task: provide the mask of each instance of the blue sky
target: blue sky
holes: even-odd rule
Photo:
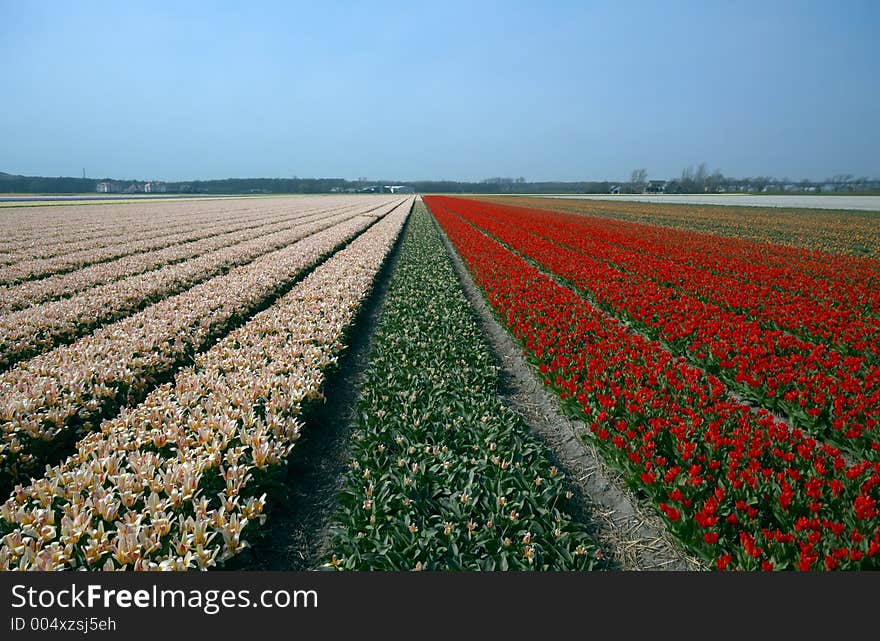
[[[633,168],[646,167],[651,177],[667,178],[703,161],[733,176],[759,175],[819,179],[841,172],[880,177],[880,3],[876,2],[403,2],[26,2],[0,0],[0,171],[30,175],[79,175],[84,167],[90,177],[181,179],[265,176],[479,180],[492,176],[571,180],[627,177]]]

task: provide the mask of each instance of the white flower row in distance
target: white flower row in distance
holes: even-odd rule
[[[7,233],[7,237],[0,240],[0,264],[4,264],[13,251],[15,260],[60,255],[141,238],[152,238],[171,233],[178,233],[222,222],[230,223],[293,213],[336,209],[383,197],[359,195],[339,196],[289,197],[212,201],[191,201],[183,202],[153,201],[148,203],[104,204],[93,206],[28,208],[24,213],[32,213],[30,217],[17,217],[12,220],[13,225],[0,225],[0,233]],[[58,208],[69,211],[54,228],[49,229],[47,220]],[[9,240],[18,231],[30,231],[32,237],[26,240]],[[74,217],[73,210],[92,212],[88,216]],[[4,209],[0,207],[0,221],[4,215]]]
[[[0,252],[0,266],[24,260],[58,258],[71,254],[100,249],[106,250],[110,246],[124,244],[139,240],[181,235],[195,231],[210,232],[212,227],[227,227],[231,230],[233,225],[253,225],[259,222],[272,222],[291,215],[304,215],[330,211],[342,211],[351,207],[362,206],[368,199],[362,196],[346,196],[348,197],[279,199],[283,205],[279,207],[273,200],[264,202],[262,206],[212,212],[195,212],[177,211],[172,215],[159,216],[159,212],[152,211],[149,224],[122,226],[105,231],[98,236],[77,231],[74,224],[50,241],[44,242],[42,247],[35,247],[10,253]]]
[[[276,203],[262,203],[258,207],[248,201],[199,201],[184,203],[155,202],[146,207],[135,204],[102,204],[90,207],[80,206],[73,207],[55,206],[16,210],[17,216],[0,226],[0,233],[6,234],[0,242],[0,262],[15,261],[34,258],[42,258],[144,238],[150,238],[202,228],[209,224],[225,222],[230,223],[308,209],[310,204],[300,199],[279,199]],[[77,211],[91,212],[86,216],[74,216]],[[66,215],[59,218],[57,210],[65,211]],[[4,216],[0,208],[0,220]],[[333,207],[322,205],[324,209]]]
[[[210,568],[231,558],[246,546],[247,525],[262,523],[265,497],[258,481],[287,458],[302,429],[301,404],[320,397],[323,373],[343,348],[344,330],[350,325],[403,225],[413,199],[409,200],[328,260],[271,307],[197,357],[195,366],[178,371],[174,383],[155,389],[142,404],[105,423],[78,443],[77,452],[26,487],[19,486],[0,510],[0,524],[7,532],[0,547],[0,569],[25,570],[94,569],[177,570]]]
[[[83,335],[101,325],[127,316],[145,306],[186,290],[205,280],[222,274],[232,268],[246,264],[261,256],[361,213],[355,210],[350,212],[326,216],[290,224],[289,228],[253,238],[148,272],[96,286],[66,299],[50,301],[0,316],[0,368],[7,367]]]
[[[231,210],[195,210],[186,214],[178,210],[167,211],[163,209],[150,212],[138,207],[128,208],[122,204],[103,205],[93,208],[90,216],[74,216],[76,210],[83,211],[83,207],[59,206],[36,207],[14,210],[19,215],[0,224],[0,233],[4,234],[0,242],[0,260],[4,261],[12,255],[15,259],[46,257],[66,251],[84,249],[101,244],[108,244],[128,235],[158,235],[167,230],[179,231],[212,221],[229,220],[245,217],[248,212]],[[60,210],[66,213],[62,218],[57,215]],[[6,210],[1,210],[0,215],[1,220]]]
[[[85,250],[94,250],[147,238],[151,239],[205,229],[212,225],[227,225],[250,220],[255,220],[272,214],[266,211],[261,215],[245,215],[230,212],[225,215],[208,216],[204,215],[181,219],[179,215],[173,218],[161,217],[139,225],[119,226],[112,229],[103,230],[95,229],[84,229],[72,224],[63,229],[52,232],[47,230],[43,236],[24,242],[6,242],[0,250],[0,264],[5,265],[18,262],[52,258]]]
[[[13,286],[0,286],[0,314],[5,314],[55,299],[70,296],[86,289],[182,261],[270,233],[283,230],[327,215],[326,211],[312,212],[306,210],[262,219],[253,219],[233,225],[226,223],[210,227],[206,226],[205,237],[189,241],[182,235],[176,242],[173,236],[168,238],[169,246],[154,250],[130,255],[104,262],[94,263],[77,270],[49,276],[41,279],[25,281]]]
[[[163,301],[66,346],[58,348],[7,371],[0,376],[0,481],[13,482],[24,479],[45,461],[40,453],[49,449],[52,442],[71,442],[96,426],[96,421],[121,406],[140,399],[190,355],[202,350],[216,337],[226,332],[231,322],[245,318],[326,255],[353,238],[375,221],[373,215],[359,215],[287,246],[260,259]],[[392,207],[384,207],[380,212],[387,213]]]
[[[0,268],[0,283],[11,284],[64,271],[68,271],[90,264],[115,259],[126,255],[159,249],[170,244],[169,235],[175,243],[198,239],[205,236],[205,224],[201,223],[191,228],[188,236],[178,237],[178,230],[162,232],[159,236],[144,238],[142,234],[130,236],[119,243],[112,243],[104,247],[97,248],[93,246],[71,253],[67,253],[43,259],[22,260]]]
[[[215,225],[232,225],[244,221],[258,220],[272,215],[266,212],[261,215],[244,216],[233,214],[217,217],[198,217],[191,219],[161,219],[146,227],[139,228],[135,226],[107,231],[99,236],[88,235],[82,238],[74,226],[66,232],[68,238],[54,236],[50,242],[47,238],[42,243],[16,248],[0,255],[0,260],[5,265],[15,264],[17,272],[8,267],[3,267],[4,281],[14,282],[23,278],[38,278],[44,275],[89,264],[112,254],[129,255],[131,245],[136,251],[146,242],[157,243],[155,248],[162,247],[157,242],[167,240],[181,242],[174,237],[194,240],[212,232]]]

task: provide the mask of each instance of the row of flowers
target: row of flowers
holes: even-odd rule
[[[360,392],[348,468],[334,519],[326,568],[362,570],[489,570],[590,569],[599,565],[597,548],[583,528],[567,513],[563,475],[549,463],[541,445],[522,422],[498,397],[498,375],[493,356],[478,327],[436,229],[423,204],[416,206],[406,231]]]
[[[483,209],[487,213],[515,212],[531,218],[578,229],[584,236],[618,245],[623,244],[622,249],[666,259],[671,263],[698,268],[740,283],[769,287],[773,291],[798,295],[819,303],[834,304],[840,308],[857,312],[880,312],[880,261],[797,249],[733,238],[726,238],[653,226],[523,207],[491,207]]]
[[[723,569],[855,569],[880,567],[880,463],[846,459],[838,449],[780,421],[768,413],[731,401],[721,381],[691,366],[656,343],[635,334],[612,317],[597,310],[582,297],[540,271],[447,209],[458,204],[428,197],[427,202],[473,272],[500,318],[520,341],[547,384],[558,392],[567,410],[587,421],[591,439],[632,485],[646,494],[673,532],[688,548]]]
[[[554,220],[576,225],[584,234],[602,240],[619,241],[624,237],[627,248],[707,270],[745,283],[768,284],[772,289],[797,294],[821,302],[835,304],[844,309],[877,313],[880,309],[880,260],[810,251],[735,238],[727,238],[605,218],[588,217],[526,207],[502,207],[500,211],[520,213],[550,221]]]
[[[203,238],[214,233],[210,228],[213,223],[209,220],[190,220],[183,224],[174,225],[170,228],[160,227],[152,232],[126,232],[121,237],[109,234],[102,238],[86,241],[85,246],[78,249],[73,249],[72,243],[56,243],[48,252],[49,256],[30,258],[19,253],[9,257],[11,263],[0,268],[0,283],[10,286],[21,282],[76,270],[89,265],[162,248],[175,244]],[[236,219],[231,215],[217,222],[228,224]]]
[[[588,256],[516,226],[522,215],[513,211],[505,220],[483,214],[478,203],[456,200],[453,206],[480,227],[550,271],[570,281],[611,314],[625,319],[654,339],[659,340],[672,351],[718,377],[727,385],[758,405],[785,413],[793,426],[801,427],[871,459],[880,459],[880,367],[866,363],[864,357],[847,356],[821,345],[806,342],[787,333],[762,328],[758,322],[745,320],[742,315],[640,275],[616,269],[603,260],[602,247],[595,246]],[[555,239],[555,230],[544,229],[544,236]]]
[[[146,238],[155,239],[184,234],[193,239],[198,237],[195,233],[218,224],[232,225],[242,221],[270,220],[296,211],[302,214],[342,210],[348,207],[387,204],[391,199],[382,202],[374,197],[345,195],[341,196],[324,196],[319,199],[275,198],[271,203],[263,199],[235,199],[171,201],[165,200],[142,203],[106,204],[99,206],[57,206],[22,209],[12,208],[17,214],[13,217],[4,217],[0,207],[0,266],[36,258],[58,258],[75,253],[83,260],[72,265],[62,266],[59,273],[94,263],[90,250],[104,249]],[[98,260],[109,260],[105,255]],[[39,279],[51,274],[41,274]]]
[[[233,270],[103,328],[67,346],[63,346],[9,370],[0,376],[0,488],[23,478],[52,458],[83,434],[93,429],[100,419],[116,413],[120,406],[133,404],[169,376],[182,363],[289,289],[295,279],[372,223],[375,218],[361,214],[330,226],[327,222],[299,237],[303,239],[288,245],[249,264]]]
[[[356,216],[359,212],[356,210],[341,214],[332,214],[289,223],[283,229],[243,240],[239,243],[202,254],[185,261],[168,265],[156,270],[103,284],[64,299],[48,302],[0,316],[0,370],[51,349],[57,345],[70,342],[100,326],[128,316],[149,305],[183,292],[200,283],[221,275],[234,268],[246,265],[258,258],[285,247],[311,234]]]
[[[730,243],[716,239],[714,245],[716,256],[708,257],[707,240],[694,234],[679,238],[682,234],[658,228],[650,236],[642,230],[620,230],[612,224],[603,229],[599,220],[535,210],[483,207],[481,213],[506,222],[513,222],[526,231],[578,250],[615,268],[641,276],[744,315],[749,319],[757,321],[766,329],[787,331],[814,343],[827,344],[846,355],[866,358],[872,364],[877,364],[880,352],[880,316],[873,315],[869,304],[856,302],[852,282],[827,281],[845,301],[832,301],[778,287],[777,270],[755,263],[750,256],[741,259],[727,255],[722,262],[717,255],[726,251]],[[880,280],[880,271],[873,276],[877,282],[863,282],[864,288],[876,294]],[[803,288],[818,289],[817,280],[801,274]],[[789,263],[785,268],[790,273],[797,273],[799,264]],[[737,270],[750,272],[749,278],[731,275]]]
[[[794,258],[813,252],[830,252],[840,255],[834,260],[844,264],[848,257],[880,259],[880,231],[872,217],[861,212],[770,207],[712,206],[670,203],[648,203],[644,202],[518,198],[507,197],[500,200],[507,204],[512,203],[624,221],[651,226],[661,225],[670,228],[744,240],[765,245],[781,256],[787,249]]]
[[[0,314],[5,314],[54,299],[70,297],[79,292],[100,285],[153,270],[270,233],[307,221],[315,216],[310,210],[291,211],[281,215],[265,216],[230,222],[205,225],[204,233],[198,238],[190,238],[188,233],[168,237],[169,244],[161,248],[141,253],[132,254],[108,261],[96,262],[79,269],[23,282],[10,286],[0,285]]]
[[[79,206],[56,206],[13,210],[14,216],[0,212],[0,266],[24,260],[46,258],[128,242],[145,237],[151,238],[182,233],[217,222],[233,222],[257,212],[252,207],[230,206],[218,207],[218,203],[192,202],[185,208],[178,203],[165,203],[161,209],[149,210],[143,206],[111,204],[96,208],[86,208]]]
[[[108,422],[78,443],[76,453],[26,487],[18,486],[0,510],[0,569],[43,570],[74,569],[178,570],[215,567],[243,550],[253,530],[264,521],[265,486],[286,459],[301,433],[303,406],[320,397],[324,371],[344,347],[342,339],[409,213],[409,202],[404,203],[323,264],[278,301],[195,359],[195,364],[178,372],[173,383],[156,388],[143,403]]]

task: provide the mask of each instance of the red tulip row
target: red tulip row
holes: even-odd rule
[[[523,215],[550,225],[561,223],[574,228],[583,236],[620,245],[627,249],[667,259],[671,262],[707,270],[742,282],[760,286],[765,285],[778,292],[798,294],[807,298],[837,305],[844,309],[880,314],[880,261],[869,259],[802,249],[616,220],[521,207],[501,206],[480,201],[480,210],[488,214]]]
[[[681,243],[676,241],[692,241],[696,234],[683,238],[666,238],[668,230],[656,229],[656,239],[648,241],[630,232],[618,232],[613,224],[602,230],[594,219],[523,209],[481,208],[479,212],[507,224],[513,224],[528,232],[575,249],[610,266],[651,280],[715,304],[759,322],[764,328],[792,333],[807,341],[829,344],[845,355],[865,357],[874,365],[880,360],[880,318],[867,314],[864,305],[855,304],[852,297],[843,304],[836,304],[776,287],[773,271],[761,266],[745,263],[752,276],[748,279],[738,278],[717,268],[717,261],[705,257],[705,241]],[[853,292],[850,284],[839,284],[838,290]],[[729,257],[724,262],[729,265],[736,261]]]
[[[585,420],[598,447],[629,481],[650,498],[673,532],[692,551],[712,561],[720,569],[848,569],[880,567],[880,464],[861,460],[848,463],[839,450],[781,422],[768,413],[730,400],[721,381],[674,357],[658,343],[642,338],[571,290],[557,282],[450,211],[442,200],[428,196],[425,200],[467,264],[501,320],[520,341],[548,384],[557,390],[567,408]]]
[[[596,247],[589,256],[516,227],[517,217],[514,213],[505,221],[484,215],[478,203],[457,200],[448,202],[455,211],[546,269],[568,280],[595,300],[603,309],[634,324],[652,338],[662,341],[670,350],[712,373],[751,401],[768,408],[786,413],[794,426],[802,427],[871,459],[880,459],[880,366],[864,362],[864,357],[846,356],[821,344],[809,343],[784,332],[764,329],[758,322],[745,319],[742,315],[642,276],[614,268],[604,261],[601,248]],[[553,230],[546,230],[544,235],[553,236]]]

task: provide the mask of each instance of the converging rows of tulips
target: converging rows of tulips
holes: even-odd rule
[[[561,472],[550,464],[542,446],[514,412],[501,403],[497,367],[425,206],[417,204],[402,242],[399,257],[384,304],[365,379],[361,385],[348,469],[334,523],[327,568],[361,570],[437,570],[470,569],[494,570],[589,569],[599,565],[599,552],[582,525],[572,520],[567,509],[568,497]]]
[[[202,203],[185,219],[186,203],[141,221],[139,204],[110,218],[87,206],[22,216],[20,228],[0,211],[0,284],[0,471],[0,489],[11,494],[0,508],[0,569],[205,569],[221,565],[242,551],[263,521],[267,498],[301,432],[309,405],[321,401],[324,376],[344,347],[345,334],[408,217],[412,198],[331,197],[288,204]],[[566,411],[586,422],[587,437],[659,513],[685,548],[721,569],[880,569],[880,268],[878,262],[612,220],[453,198],[427,197],[426,201],[496,312]],[[584,525],[571,518],[563,477],[541,444],[498,397],[498,372],[428,212],[417,202],[388,292],[356,413],[351,453],[325,566],[343,569],[590,569],[604,564]]]
[[[490,205],[481,208],[483,214],[495,216],[513,216],[518,225],[538,224],[552,228],[554,240],[561,234],[569,238],[577,238],[578,247],[588,251],[594,247],[600,247],[609,260],[618,261],[626,269],[639,268],[641,259],[654,260],[661,270],[655,277],[665,277],[676,283],[683,279],[692,284],[693,279],[716,278],[722,288],[731,284],[730,295],[743,302],[742,286],[749,288],[758,300],[767,295],[808,304],[826,305],[825,313],[834,313],[840,310],[857,315],[880,313],[880,261],[870,260],[752,242],[734,238],[723,238],[653,226],[518,207],[494,207]]]
[[[778,329],[796,334],[808,341],[826,343],[845,354],[867,358],[874,364],[880,354],[880,315],[880,279],[880,264],[859,274],[849,269],[814,275],[807,274],[810,257],[783,256],[782,265],[769,257],[770,252],[758,251],[754,245],[742,248],[743,242],[724,239],[711,241],[699,235],[658,229],[646,231],[643,226],[607,224],[579,216],[523,209],[513,211],[488,207],[483,209],[484,214],[514,224],[528,232],[574,249],[611,267],[655,281],[672,289],[724,307],[759,323],[766,329]],[[828,272],[828,262],[822,261],[822,271]]]
[[[262,489],[286,458],[300,434],[302,405],[319,398],[323,374],[343,347],[343,337],[408,215],[411,201],[405,201],[338,252],[269,307],[196,358],[192,366],[178,371],[173,382],[156,388],[142,403],[107,421],[77,444],[75,453],[26,486],[18,486],[0,510],[0,569],[181,569],[214,567],[245,548],[250,531],[262,522],[265,497]],[[321,252],[318,241],[311,241],[291,253]],[[238,280],[238,288],[259,287],[259,280]],[[354,233],[354,220],[342,225]],[[322,242],[335,240],[325,231]],[[335,243],[347,236],[336,234]]]
[[[717,376],[730,387],[760,406],[785,413],[793,426],[800,427],[874,461],[880,459],[880,363],[863,355],[845,354],[855,346],[843,345],[838,349],[814,339],[811,343],[785,332],[764,327],[758,321],[745,319],[743,313],[687,293],[688,281],[683,279],[676,288],[662,284],[663,263],[648,256],[628,257],[630,269],[617,268],[612,257],[621,255],[614,245],[586,241],[580,250],[571,248],[569,244],[579,245],[577,234],[532,221],[526,213],[518,211],[488,215],[481,204],[463,201],[454,205],[474,223],[525,256],[538,262],[543,268],[573,283],[612,315],[625,319],[674,352]],[[872,334],[865,324],[863,329],[870,343]],[[716,297],[722,297],[720,285]]]
[[[772,243],[776,254],[789,250],[797,263],[798,257],[811,252],[834,252],[834,262],[842,262],[850,257],[880,259],[880,229],[871,217],[861,212],[770,207],[710,206],[686,204],[630,202],[626,201],[558,200],[538,205],[530,198],[527,207],[536,206],[599,217],[606,221],[614,219],[655,227],[671,228],[736,239],[744,239],[752,244],[767,247]]]
[[[357,235],[374,221],[372,214],[389,212],[392,203],[369,215],[346,214],[291,230],[282,248],[266,253],[253,262],[234,269],[94,332],[67,346],[62,346],[21,364],[0,375],[0,487],[24,478],[54,456],[56,451],[97,426],[99,420],[140,399],[159,382],[165,379],[186,359],[285,291],[293,280],[339,246]]]
[[[116,205],[91,211],[80,206],[57,206],[25,209],[19,208],[0,210],[0,231],[4,235],[0,242],[0,265],[35,259],[44,259],[117,245],[128,246],[132,241],[186,234],[216,223],[232,223],[237,219],[270,214],[271,212],[233,207],[203,207],[204,203],[193,203],[182,216],[171,203],[164,203],[172,206],[152,212],[136,206],[122,210]],[[86,215],[76,215],[82,211]],[[89,256],[83,258],[88,262]]]
[[[71,296],[83,290],[176,263],[273,232],[280,231],[327,214],[326,210],[312,210],[287,212],[281,215],[259,217],[209,225],[204,225],[204,230],[193,238],[190,234],[175,234],[167,238],[169,245],[158,249],[129,255],[108,261],[94,263],[76,270],[27,281],[12,286],[0,285],[0,314],[4,314],[54,299]]]
[[[25,281],[71,271],[86,266],[135,254],[161,249],[175,242],[184,242],[204,237],[204,223],[191,225],[182,233],[175,230],[171,233],[166,232],[145,238],[141,235],[135,235],[118,242],[112,242],[104,246],[88,246],[78,251],[60,253],[44,258],[36,258],[28,260],[17,257],[13,263],[0,268],[0,282],[9,286]]]
[[[754,410],[731,399],[722,381],[692,366],[654,340],[643,338],[608,314],[599,311],[577,290],[556,281],[473,225],[476,221],[513,246],[518,232],[505,235],[514,225],[493,227],[462,200],[427,197],[426,201],[486,293],[488,299],[540,370],[546,384],[556,389],[568,411],[582,418],[590,428],[591,438],[628,481],[646,494],[666,520],[671,531],[692,551],[723,569],[851,569],[880,567],[880,464],[857,456],[845,457],[839,449],[808,432],[780,421],[763,409]],[[555,268],[547,252],[523,251]],[[652,304],[655,299],[641,300],[632,293],[634,304]],[[579,253],[580,262],[599,269]],[[600,286],[594,272],[590,282]]]
[[[192,288],[196,284],[248,263],[275,250],[281,249],[311,234],[358,215],[358,209],[349,212],[305,218],[302,222],[292,221],[279,230],[243,240],[236,244],[205,253],[180,263],[171,264],[156,270],[100,285],[65,299],[43,303],[12,313],[0,316],[0,366],[6,367],[83,335],[101,325],[130,315],[146,305]]]
[[[55,206],[23,209],[19,207],[0,208],[0,265],[11,265],[17,275],[14,281],[39,278],[75,270],[92,264],[169,246],[171,241],[184,242],[204,237],[205,230],[220,225],[234,225],[243,221],[268,220],[297,212],[339,209],[351,203],[351,198],[329,197],[318,205],[299,199],[285,199],[267,206],[264,201],[236,200],[171,202],[157,201],[142,204],[75,206]],[[10,284],[4,277],[0,282]]]

